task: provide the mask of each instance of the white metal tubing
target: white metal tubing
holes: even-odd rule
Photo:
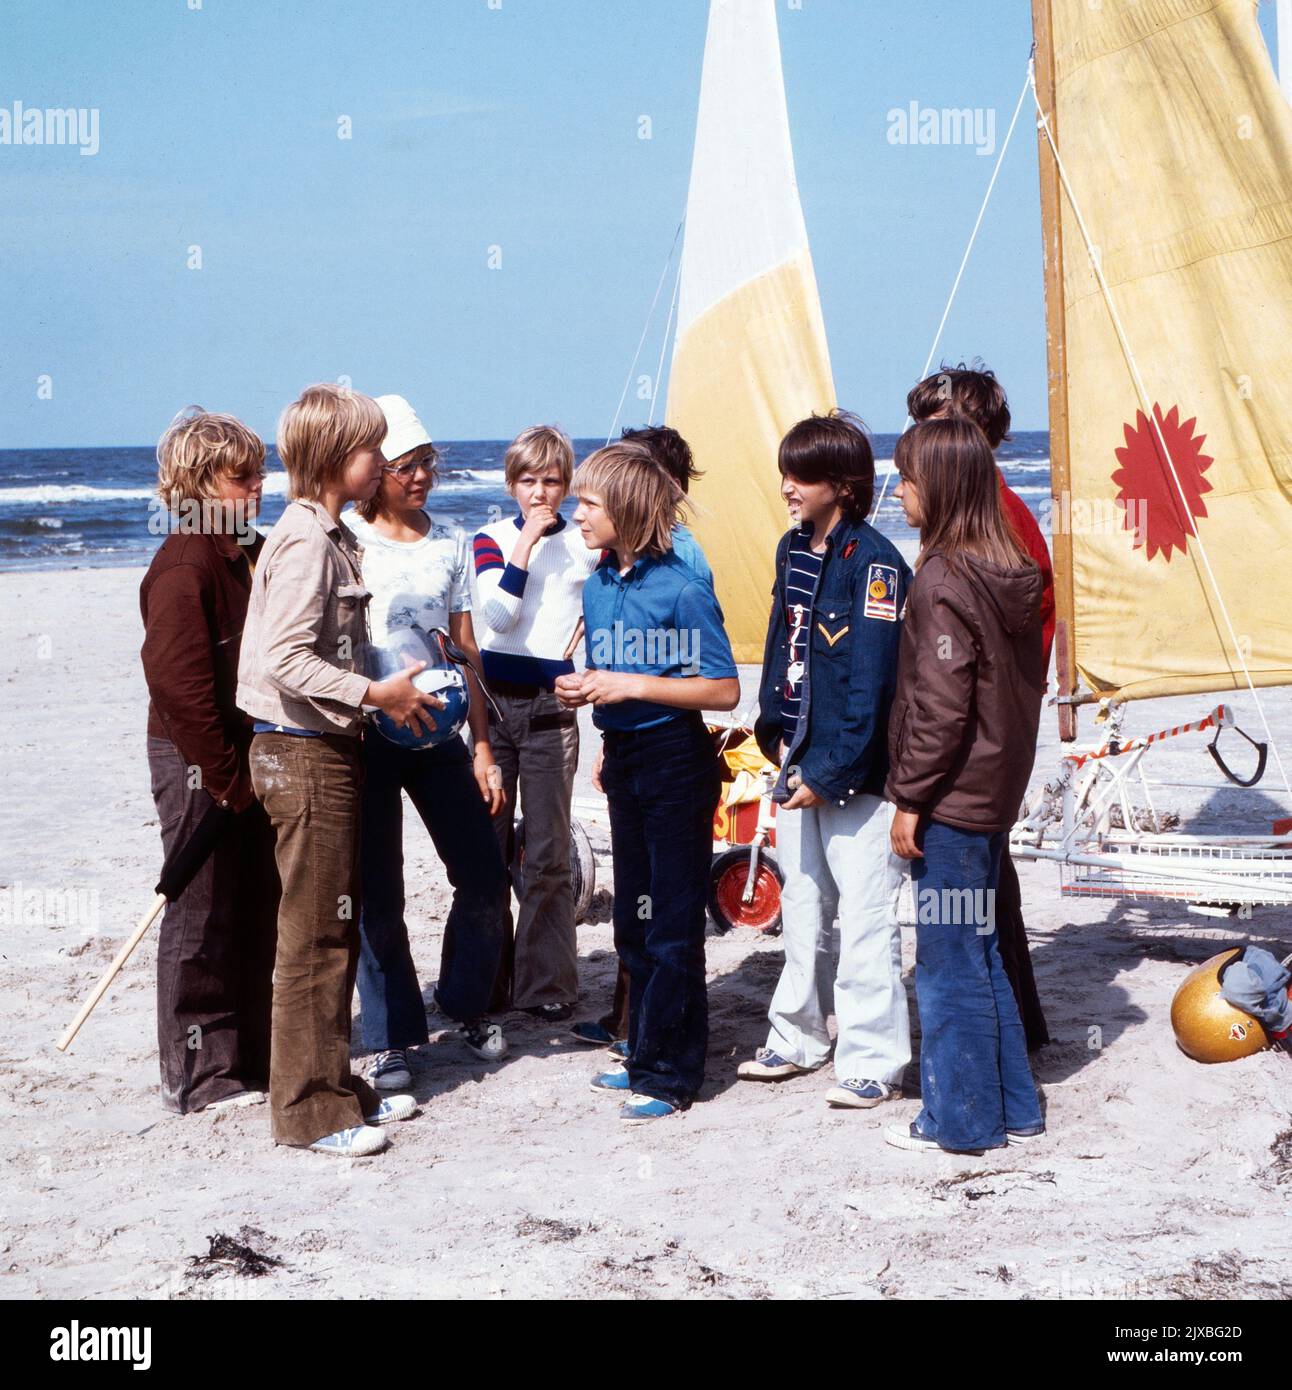
[[[1125,857],[1052,851],[1024,845],[1017,847],[1020,857],[1051,860],[1075,866],[1113,870],[1132,877],[1139,876],[1152,879],[1171,879],[1212,887],[1272,890],[1278,901],[1292,902],[1292,879],[1260,878],[1257,866],[1269,867],[1269,860],[1225,860],[1228,873],[1210,872],[1182,867],[1180,860],[1151,855]],[[1245,877],[1235,877],[1231,872],[1247,865],[1253,866],[1252,872]],[[1291,857],[1288,871],[1292,871]]]

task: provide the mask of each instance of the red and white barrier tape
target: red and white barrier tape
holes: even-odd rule
[[[1089,761],[1124,754],[1182,734],[1232,726],[1233,718],[1231,709],[1226,705],[1219,705],[1204,719],[1157,731],[1142,737],[1129,740],[1115,747],[1109,743],[1097,750],[1082,754],[1067,755],[1064,760],[1071,763],[1076,770]]]

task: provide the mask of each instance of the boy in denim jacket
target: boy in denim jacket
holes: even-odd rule
[[[900,1095],[901,1078],[911,1054],[897,909],[903,867],[889,847],[892,807],[883,799],[888,715],[895,687],[902,610],[911,573],[895,547],[864,520],[873,496],[874,459],[862,422],[839,411],[802,420],[787,433],[778,451],[783,493],[794,525],[779,543],[756,731],[763,753],[782,766],[777,788],[777,855],[785,877],[782,900],[785,965],[770,1007],[768,1044],[737,1069],[740,1079],[774,1081],[822,1067],[830,1055],[827,1016],[836,1014],[835,1085],[825,1095],[830,1105],[866,1109]],[[831,932],[837,916],[840,927],[840,955],[831,979]]]

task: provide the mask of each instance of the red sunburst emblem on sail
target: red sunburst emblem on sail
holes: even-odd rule
[[[1213,489],[1203,474],[1214,460],[1201,452],[1206,435],[1194,435],[1195,417],[1181,423],[1176,405],[1164,417],[1160,405],[1154,404],[1153,411],[1156,427],[1138,410],[1135,425],[1124,424],[1125,446],[1114,451],[1121,467],[1111,475],[1118,488],[1117,502],[1124,508],[1124,527],[1135,534],[1134,548],[1146,547],[1146,558],[1151,561],[1159,551],[1169,563],[1174,548],[1186,552],[1188,537],[1194,534],[1194,519],[1207,516],[1203,494]],[[1179,488],[1172,475],[1171,463],[1179,480]],[[1163,442],[1171,460],[1163,454]]]

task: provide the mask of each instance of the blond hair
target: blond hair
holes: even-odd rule
[[[678,483],[658,464],[647,445],[622,440],[597,450],[580,465],[573,479],[573,489],[580,498],[592,493],[599,497],[616,531],[620,547],[635,554],[662,554],[672,549],[672,529],[687,501]]]
[[[176,416],[159,441],[156,452],[158,467],[157,493],[168,509],[176,510],[185,502],[215,498],[217,479],[263,468],[266,447],[254,432],[233,416],[208,412],[197,406],[190,406]]]
[[[574,468],[574,450],[570,439],[559,427],[551,425],[536,425],[523,430],[510,444],[504,456],[505,481],[509,491],[526,470],[540,475],[553,466],[559,470],[563,485],[568,492],[570,487]]]
[[[356,449],[379,446],[388,429],[382,409],[373,398],[329,382],[306,387],[300,397],[283,411],[277,428],[277,449],[286,469],[293,498],[318,499],[325,488],[339,480],[349,457]]]

